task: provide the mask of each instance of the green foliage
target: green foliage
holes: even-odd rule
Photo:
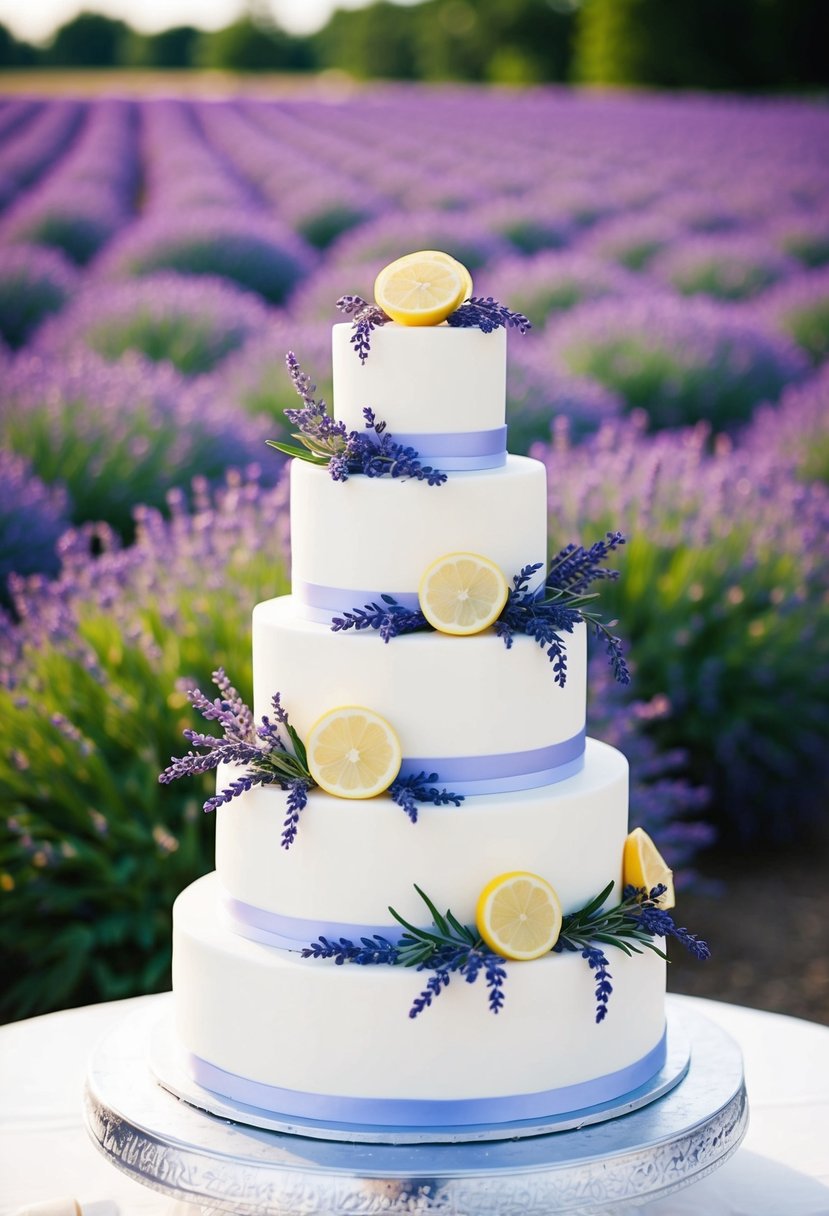
[[[132,30],[125,46],[124,55],[126,64],[131,66],[161,69],[183,69],[195,66],[197,51],[203,33],[194,26],[185,25],[172,27],[154,34],[142,34]]]
[[[136,351],[154,362],[168,361],[187,377],[208,372],[242,344],[246,335],[244,329],[233,330],[230,326],[218,331],[213,317],[177,312],[154,314],[149,310],[136,307],[132,315],[109,319],[104,318],[85,332],[85,344],[109,362],[115,362],[128,351]]]
[[[46,317],[59,311],[65,304],[75,284],[69,268],[62,265],[57,255],[53,255],[53,265],[49,260],[49,255],[27,259],[25,250],[8,252],[0,266],[0,335],[13,350],[21,347]]]
[[[234,71],[300,71],[310,69],[313,65],[306,40],[293,37],[272,24],[262,22],[245,15],[224,29],[202,34],[196,49],[196,58],[199,66],[215,69]]]
[[[314,37],[314,47],[320,66],[340,69],[360,78],[416,79],[417,75],[413,57],[413,43],[418,15],[416,8],[399,6],[384,0],[377,0],[368,7],[348,12],[336,9],[327,25]]]
[[[814,299],[793,305],[780,311],[779,327],[786,333],[818,364],[829,354],[829,290],[822,297],[816,293]]]
[[[170,909],[179,890],[213,866],[213,826],[200,807],[211,791],[208,780],[161,786],[157,774],[181,748],[181,729],[194,725],[180,679],[208,688],[212,668],[223,663],[239,675],[239,686],[248,694],[251,680],[250,611],[254,603],[287,587],[274,544],[274,525],[282,509],[273,495],[256,505],[245,499],[244,489],[231,487],[217,510],[206,502],[193,522],[182,516],[166,527],[150,517],[124,572],[120,555],[109,551],[95,562],[78,550],[64,570],[64,590],[53,595],[52,624],[59,614],[62,626],[29,631],[14,664],[15,688],[0,687],[0,716],[4,723],[4,746],[0,755],[0,964],[3,974],[0,1017],[16,1018],[68,1005],[160,990],[169,985]],[[109,545],[105,532],[86,542]],[[175,557],[175,579],[170,579],[167,563]]]
[[[622,554],[620,579],[602,587],[602,606],[621,621],[639,695],[663,700],[672,713],[652,719],[648,730],[663,754],[679,747],[690,756],[690,776],[710,789],[724,840],[791,840],[819,812],[825,779],[825,733],[829,719],[829,618],[826,613],[827,573],[823,550],[827,501],[822,486],[794,486],[785,465],[768,452],[762,460],[724,445],[714,456],[706,455],[707,430],[635,438],[636,428],[609,430],[578,449],[561,442],[550,464],[551,514],[564,535],[593,535],[607,528],[621,528],[629,539]]]
[[[691,0],[685,3],[671,3],[666,0],[586,0],[578,14],[574,43],[573,79],[589,83],[629,85],[642,84],[665,87],[743,88],[815,85],[825,80],[825,64],[821,64],[819,46],[825,48],[829,34],[824,0]]]
[[[0,68],[16,68],[32,66],[37,61],[37,53],[34,47],[25,42],[18,40],[4,24],[0,23]]]
[[[295,230],[315,248],[325,249],[346,232],[360,224],[366,218],[364,212],[357,207],[332,198],[295,222]]]
[[[336,67],[361,78],[489,81],[512,84],[567,79],[570,56],[570,36],[573,23],[572,7],[565,1],[554,4],[537,0],[438,0],[407,6],[377,0],[371,6],[355,11],[336,11],[326,27],[312,40],[321,66]]]
[[[124,54],[131,28],[125,22],[92,12],[81,12],[58,29],[44,57],[49,65],[65,67],[118,67],[124,60]]]

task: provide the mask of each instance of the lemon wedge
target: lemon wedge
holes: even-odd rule
[[[377,305],[395,321],[404,326],[433,326],[439,324],[456,309],[465,297],[467,275],[457,263],[446,255],[434,256],[427,252],[406,255],[383,268],[375,280],[375,298]]]
[[[558,939],[562,924],[562,910],[556,891],[546,880],[532,873],[519,871],[506,873],[493,879],[482,891],[476,907],[476,927],[489,949],[510,960],[526,961],[538,958],[551,951]]]
[[[475,634],[484,630],[498,618],[508,598],[509,588],[503,573],[495,563],[477,554],[460,552],[447,554],[439,558],[428,567],[421,580],[419,588],[419,601],[421,610],[429,623],[440,632],[461,636]]]
[[[402,759],[400,742],[388,722],[370,709],[357,706],[344,706],[332,710],[322,716],[311,729],[306,744],[309,771],[317,784],[325,791],[336,796],[351,799],[367,799],[380,794],[390,786],[398,774]]]
[[[661,883],[668,889],[659,901],[659,907],[667,910],[675,906],[675,895],[672,872],[656,847],[652,839],[642,828],[638,827],[629,833],[625,842],[623,856],[623,885],[644,888],[648,892]]]

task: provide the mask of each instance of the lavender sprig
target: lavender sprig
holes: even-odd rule
[[[437,788],[435,784],[438,780],[437,772],[426,775],[425,771],[413,776],[396,779],[388,791],[394,802],[402,808],[413,824],[417,822],[418,815],[416,803],[430,803],[437,806],[451,805],[460,806],[464,799],[462,795]]]
[[[198,775],[212,770],[222,763],[247,766],[246,770],[203,804],[205,812],[213,811],[256,786],[276,784],[289,792],[281,842],[283,848],[290,848],[296,837],[300,814],[307,803],[307,793],[315,784],[309,770],[304,745],[289,720],[278,692],[271,698],[275,722],[265,715],[257,728],[251,711],[221,668],[213,673],[213,680],[222,695],[212,701],[198,689],[188,692],[188,700],[205,718],[218,722],[225,734],[222,738],[186,729],[183,736],[195,747],[205,749],[202,753],[190,751],[183,757],[172,759],[171,763],[158,777],[164,785],[182,777]]]
[[[370,349],[370,336],[374,328],[387,324],[391,319],[379,306],[369,303],[357,295],[344,295],[337,300],[336,307],[347,315],[353,315],[353,331],[350,341],[362,364],[366,362]]]
[[[523,335],[533,327],[525,315],[519,312],[513,311],[502,305],[492,297],[471,297],[447,317],[447,323],[450,327],[467,328],[479,328],[486,334],[498,328],[516,328]]]
[[[488,949],[475,929],[462,925],[449,910],[442,915],[427,895],[416,885],[415,890],[424,902],[432,919],[432,930],[426,930],[412,925],[391,907],[389,912],[405,930],[395,948],[382,937],[362,938],[360,945],[343,938],[335,942],[322,937],[301,951],[304,958],[334,958],[336,963],[355,962],[359,964],[378,963],[403,966],[433,972],[410,1007],[409,1018],[417,1018],[448,987],[452,974],[458,974],[472,985],[482,973],[485,980],[489,1010],[497,1016],[504,1004],[504,986],[507,974],[501,957]]]
[[[422,1014],[449,985],[452,974],[458,974],[471,984],[483,973],[487,987],[489,1008],[496,1015],[503,1006],[507,974],[503,957],[488,949],[475,928],[461,924],[451,911],[441,914],[431,899],[418,886],[414,886],[432,918],[429,930],[414,926],[390,906],[389,912],[405,931],[395,946],[381,936],[361,938],[359,944],[342,937],[334,942],[322,936],[301,951],[304,958],[333,958],[338,965],[347,962],[404,966],[433,972],[408,1012],[412,1019]],[[595,1021],[600,1024],[606,1018],[613,989],[609,961],[603,947],[614,946],[629,956],[648,948],[665,960],[665,953],[654,943],[654,937],[675,937],[700,961],[711,957],[708,944],[676,925],[668,912],[658,906],[667,889],[661,884],[648,891],[643,888],[626,887],[620,904],[606,909],[602,907],[615,885],[612,881],[581,909],[564,916],[560,935],[551,952],[579,952],[595,976]]]
[[[255,725],[253,714],[220,667],[212,677],[223,696],[210,701],[198,688],[187,693],[190,703],[208,720],[219,721],[225,737],[202,734],[188,728],[182,733],[194,748],[202,748],[203,752],[191,751],[182,757],[174,758],[158,778],[165,785],[179,778],[203,774],[223,763],[249,767],[202,805],[207,813],[260,785],[276,784],[288,792],[281,842],[282,848],[289,849],[296,839],[301,812],[307,806],[308,792],[317,785],[310,772],[305,745],[289,719],[278,692],[272,696],[273,720],[264,714],[259,727]],[[463,796],[438,787],[439,775],[422,773],[398,779],[388,788],[389,795],[404,811],[412,823],[417,823],[417,803],[460,806]]]
[[[596,542],[588,550],[574,544],[566,545],[552,561],[543,587],[539,592],[530,592],[530,580],[542,567],[541,563],[527,565],[516,575],[505,606],[492,628],[508,649],[512,647],[514,635],[520,633],[532,637],[545,652],[552,666],[554,682],[563,688],[567,677],[567,658],[565,638],[581,620],[604,640],[609,661],[616,679],[621,685],[630,683],[630,674],[622,649],[622,643],[591,605],[599,597],[587,590],[594,581],[618,579],[619,571],[605,569],[602,564],[626,541],[624,535],[617,531]],[[371,629],[378,631],[385,642],[403,634],[434,629],[421,612],[403,607],[389,594],[381,594],[379,603],[373,602],[331,618],[332,632]]]
[[[491,297],[470,297],[447,317],[447,325],[458,328],[478,328],[486,334],[500,328],[516,328],[523,335],[533,326],[524,314],[510,310]],[[353,317],[352,334],[350,341],[361,362],[365,364],[369,354],[371,334],[374,329],[387,323],[392,319],[378,306],[366,301],[358,295],[344,295],[337,300],[336,307],[345,314]]]
[[[409,609],[399,604],[391,595],[383,594],[380,597],[382,604],[370,603],[361,608],[355,608],[332,619],[331,628],[333,632],[372,629],[378,631],[385,643],[402,634],[432,629],[424,615],[418,610]]]
[[[398,952],[396,947],[386,939],[379,935],[371,937],[362,937],[358,945],[343,937],[335,941],[322,936],[301,951],[302,958],[333,959],[336,965],[341,965],[347,962],[359,965],[371,965],[384,964],[395,965],[398,961]]]
[[[290,350],[286,356],[289,374],[303,403],[303,408],[285,410],[286,416],[297,429],[293,434],[301,446],[268,439],[267,444],[287,455],[320,466],[327,466],[333,481],[346,481],[351,474],[362,474],[369,477],[411,478],[425,481],[430,485],[442,485],[446,480],[446,474],[430,466],[421,465],[416,449],[396,443],[383,421],[378,421],[370,408],[363,409],[365,432],[347,431],[344,422],[336,421],[329,415],[325,402],[314,397],[316,387],[302,370],[294,353]]]

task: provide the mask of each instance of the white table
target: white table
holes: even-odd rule
[[[747,1137],[735,1156],[712,1176],[675,1195],[640,1208],[641,1216],[829,1216],[829,1028],[800,1020],[701,999],[675,998],[718,1024],[740,1043],[744,1054],[751,1120]],[[22,1206],[61,1196],[73,1196],[83,1201],[115,1200],[124,1216],[196,1216],[198,1209],[165,1198],[123,1176],[96,1150],[82,1125],[82,1093],[88,1055],[99,1038],[141,1003],[158,998],[144,997],[51,1014],[0,1028],[0,1216],[8,1216]]]

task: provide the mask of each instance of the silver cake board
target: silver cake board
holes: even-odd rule
[[[668,1027],[666,1063],[646,1084],[612,1101],[555,1116],[487,1125],[392,1128],[350,1123],[333,1123],[275,1114],[217,1094],[195,1082],[186,1070],[183,1053],[176,1042],[171,1010],[160,1021],[151,1035],[148,1060],[151,1071],[160,1084],[178,1098],[207,1113],[258,1128],[314,1138],[359,1143],[391,1144],[456,1143],[513,1139],[575,1129],[627,1114],[661,1097],[682,1080],[690,1064],[690,1044],[680,1025],[675,1022]]]
[[[292,1121],[293,1132],[252,1125],[228,1114],[208,1113],[164,1088],[149,1071],[148,1058],[151,1050],[157,1067],[182,1067],[164,1055],[169,1048],[169,998],[161,998],[117,1027],[98,1047],[91,1060],[86,1089],[86,1120],[93,1140],[114,1165],[154,1190],[215,1212],[232,1212],[240,1216],[344,1216],[355,1213],[418,1214],[437,1213],[445,1216],[548,1216],[552,1211],[586,1216],[654,1200],[703,1178],[730,1158],[745,1134],[748,1116],[740,1049],[720,1028],[694,1012],[679,1012],[668,998],[669,1062],[661,1093],[639,1100],[630,1094],[615,1114],[553,1130],[537,1128],[516,1138],[475,1140],[395,1144],[322,1138]]]

